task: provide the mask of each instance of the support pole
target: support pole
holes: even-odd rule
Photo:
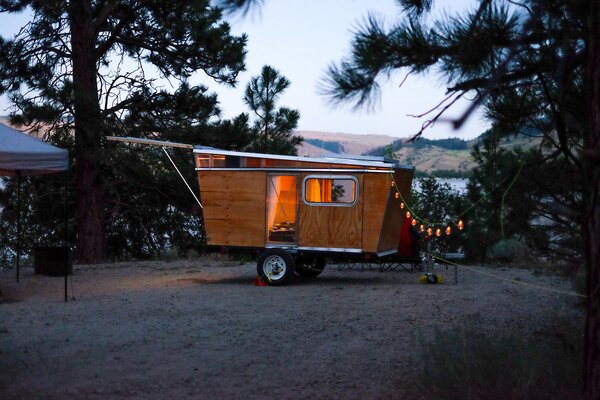
[[[68,295],[68,281],[67,281],[70,251],[68,239],[68,170],[66,170],[64,174],[64,237],[65,252],[64,281],[64,299],[67,303]]]
[[[21,171],[17,169],[17,187],[18,185],[17,192],[17,232],[16,255],[16,282],[19,283],[20,259],[20,245],[21,211]]]
[[[162,149],[165,154],[177,172],[188,189],[202,210],[203,207],[200,201],[195,194],[185,179],[165,148],[166,147],[162,147]]]

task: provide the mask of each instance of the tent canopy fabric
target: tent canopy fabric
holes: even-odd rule
[[[58,148],[29,135],[23,133],[0,123],[0,175],[9,176],[16,176],[19,171],[21,176],[38,175],[58,172],[68,170],[69,166],[68,150]]]

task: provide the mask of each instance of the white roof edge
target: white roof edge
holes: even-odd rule
[[[368,161],[364,160],[347,158],[327,157],[314,157],[292,156],[258,153],[231,151],[202,146],[195,146],[193,152],[197,153],[215,155],[225,155],[256,158],[276,159],[279,160],[293,161],[337,164],[346,165],[352,165],[396,169],[408,169],[415,170],[414,166],[401,165],[397,163],[393,163],[380,161]]]

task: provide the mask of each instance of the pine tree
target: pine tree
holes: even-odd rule
[[[284,107],[276,108],[277,100],[290,85],[290,81],[275,69],[269,66],[264,66],[260,75],[253,77],[248,84],[245,91],[244,101],[256,117],[254,125],[254,134],[255,138],[250,146],[249,150],[266,153],[297,155],[296,146],[302,142],[303,138],[294,135],[293,131],[297,126],[300,115],[298,111]]]
[[[435,72],[442,76],[447,85],[447,95],[435,108],[425,114],[426,120],[421,131],[415,133],[415,138],[444,115],[460,97],[473,97],[471,108],[452,123],[458,129],[477,107],[483,107],[495,130],[509,134],[519,134],[532,127],[541,133],[547,162],[560,160],[568,170],[576,171],[580,185],[577,189],[579,200],[568,213],[576,215],[584,242],[583,255],[587,278],[587,313],[585,333],[585,386],[587,399],[600,399],[600,347],[599,343],[600,289],[600,2],[583,0],[557,1],[530,0],[524,1],[482,0],[471,10],[461,15],[450,15],[429,23],[423,16],[432,8],[432,0],[398,0],[405,12],[397,24],[388,27],[372,15],[355,35],[350,56],[330,67],[325,83],[325,90],[333,102],[350,102],[357,106],[370,106],[384,80],[395,70],[402,70],[408,74]]]
[[[0,93],[7,93],[14,104],[13,122],[26,125],[31,129],[40,128],[52,135],[68,135],[72,129],[75,133],[74,155],[76,175],[78,220],[78,258],[80,262],[98,262],[106,258],[105,215],[105,181],[100,165],[106,157],[103,151],[103,135],[112,135],[126,115],[135,114],[135,109],[169,95],[158,90],[159,78],[167,79],[175,86],[197,71],[201,71],[221,83],[235,85],[237,75],[244,67],[245,36],[231,36],[228,24],[221,20],[222,10],[207,0],[169,2],[153,0],[124,1],[90,0],[65,1],[1,0],[0,12],[32,12],[32,20],[11,40],[0,39]],[[235,8],[251,5],[252,1],[221,1],[224,6]]]

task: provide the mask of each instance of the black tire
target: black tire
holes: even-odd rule
[[[322,257],[317,256],[315,257],[299,257],[296,263],[295,270],[296,274],[302,277],[309,278],[315,278],[320,275],[323,271],[326,265],[326,260]]]
[[[293,257],[286,250],[276,249],[266,249],[259,257],[257,263],[257,273],[260,279],[268,285],[281,285],[287,282],[294,273],[295,265]]]

